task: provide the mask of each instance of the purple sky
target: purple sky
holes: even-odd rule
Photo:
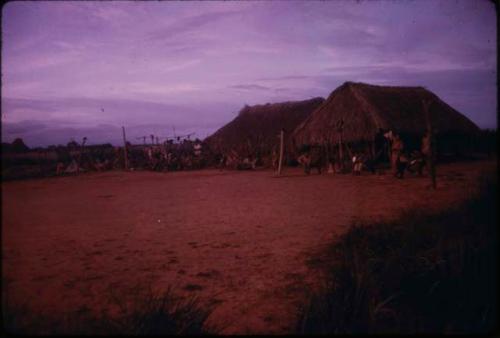
[[[306,99],[317,96],[327,97],[331,91],[347,80],[384,85],[420,85],[428,88],[481,127],[496,127],[497,98],[496,93],[496,11],[491,1],[423,1],[214,1],[206,2],[128,1],[10,2],[3,6],[2,28],[2,141],[9,141],[21,136],[29,146],[67,143],[72,137],[79,141],[86,135],[91,143],[121,143],[121,125],[126,126],[128,139],[136,143],[136,137],[152,134],[160,136],[172,136],[174,125],[177,134],[196,132],[196,136],[203,138],[231,120],[243,105]]]

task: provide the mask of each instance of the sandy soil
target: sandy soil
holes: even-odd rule
[[[495,168],[494,162],[472,162],[438,167],[438,190],[429,190],[429,179],[413,177],[398,180],[388,175],[316,175],[305,176],[299,169],[285,169],[285,177],[275,178],[270,171],[243,172],[208,170],[193,172],[162,173],[148,172],[113,172],[86,174],[76,177],[49,178],[2,183],[2,277],[9,287],[8,296],[17,303],[27,302],[33,307],[56,313],[77,309],[84,305],[94,310],[104,306],[102,295],[110,289],[124,293],[133,285],[151,283],[157,290],[172,285],[178,293],[198,295],[203,303],[217,305],[209,322],[224,326],[223,334],[289,333],[296,318],[296,308],[305,302],[307,286],[314,287],[320,272],[307,264],[308,259],[346,229],[353,221],[393,217],[403,209],[416,206],[439,209],[452,205],[470,193],[481,170]]]

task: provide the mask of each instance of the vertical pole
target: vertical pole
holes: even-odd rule
[[[339,133],[339,167],[341,171],[343,171],[344,163],[343,156],[342,139],[342,130],[340,130]]]
[[[326,159],[326,164],[328,167],[329,161],[329,153],[328,140],[328,136],[324,136],[323,139],[323,154],[322,154]]]
[[[342,146],[342,135],[343,134],[339,133],[339,160],[342,164],[343,157]]]
[[[125,170],[128,170],[128,162],[127,147],[125,131],[125,129],[122,125],[122,130],[124,146],[124,160]]]
[[[434,190],[437,188],[436,176],[435,155],[435,141],[432,127],[429,131],[430,137],[430,165],[430,174],[431,178],[432,186]]]
[[[431,121],[429,113],[429,102],[424,100],[424,111],[426,120],[427,132],[429,139],[429,143],[430,153],[428,156],[430,176],[433,189],[437,188],[436,176],[435,159],[435,143],[433,127]]]
[[[332,133],[330,130],[327,135],[327,148],[326,146],[327,152],[327,173],[332,174],[334,173],[334,169],[333,165],[334,161],[334,143],[332,143]]]
[[[278,176],[281,175],[282,165],[284,149],[284,131],[285,130],[281,129],[280,136],[280,152],[279,157],[278,172]]]

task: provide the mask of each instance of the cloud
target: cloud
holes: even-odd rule
[[[256,84],[241,84],[237,85],[233,85],[228,87],[230,88],[242,90],[269,90],[270,88],[268,87]]]
[[[273,89],[277,92],[288,92],[292,90],[291,88],[284,87],[281,87]]]
[[[29,121],[24,121],[12,123],[2,123],[2,132],[8,135],[9,134],[21,134],[33,131],[34,130],[40,130],[48,128],[46,127],[48,126],[44,123],[39,121],[35,121],[27,120]]]
[[[147,37],[150,40],[167,40],[192,31],[201,30],[205,26],[212,23],[218,23],[222,20],[230,18],[241,13],[240,11],[219,11],[182,18],[172,23],[167,26],[149,33]]]
[[[129,21],[131,18],[130,13],[125,10],[119,7],[115,6],[111,7],[107,6],[96,6],[92,14],[96,17],[103,20],[107,22],[125,21]]]
[[[286,76],[267,77],[259,78],[256,80],[265,81],[274,81],[293,80],[302,80],[311,78],[311,75],[284,75]]]

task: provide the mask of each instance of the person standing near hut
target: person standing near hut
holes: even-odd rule
[[[391,168],[394,174],[398,173],[397,166],[398,159],[404,148],[404,144],[399,134],[395,133],[392,133],[391,157]]]
[[[361,175],[361,172],[363,165],[364,158],[362,154],[360,153],[355,153],[352,159],[353,165],[353,175]]]
[[[56,175],[62,175],[64,172],[64,163],[62,162],[57,162],[56,169]]]
[[[271,161],[272,168],[273,170],[277,170],[278,164],[278,155],[276,147],[274,147],[272,152]]]

